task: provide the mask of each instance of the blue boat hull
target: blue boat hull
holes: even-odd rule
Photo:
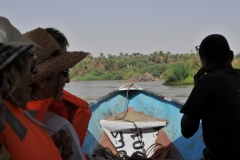
[[[161,128],[167,135],[175,146],[179,151],[184,159],[189,160],[199,159],[203,157],[202,152],[205,146],[203,142],[201,124],[198,131],[196,132],[194,136],[188,139],[184,138],[181,133],[180,122],[182,115],[179,111],[183,104],[174,100],[167,98],[163,96],[144,89],[141,90],[135,89],[129,91],[128,96],[129,101],[128,104],[129,107],[133,107],[135,111],[144,113],[144,114],[155,117],[161,119],[165,119],[169,121],[168,126]],[[116,115],[124,111],[126,104],[126,98],[127,90],[116,90],[101,98],[89,104],[92,111],[92,117],[89,124],[88,133],[85,140],[83,147],[84,152],[90,155],[90,156],[94,154],[94,150],[98,147],[100,141],[104,133],[103,130],[99,124],[99,120]]]

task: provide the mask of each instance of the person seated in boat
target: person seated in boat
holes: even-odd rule
[[[81,138],[84,140],[87,131],[88,123],[90,119],[91,115],[91,111],[88,106],[87,102],[63,90],[65,83],[69,82],[68,70],[64,70],[72,67],[87,56],[87,53],[81,51],[79,52],[66,52],[66,45],[64,49],[62,49],[52,36],[46,30],[41,28],[38,28],[24,34],[27,36],[44,49],[36,52],[37,57],[37,62],[38,72],[33,78],[33,84],[31,85],[33,89],[31,95],[31,100],[28,104],[27,108],[31,110],[40,110],[45,112],[40,116],[36,116],[37,119],[43,122],[44,116],[47,110],[52,113],[55,113],[62,117],[67,121],[71,123],[74,128],[78,138],[79,138],[78,142],[82,147]],[[62,124],[55,120],[55,123]],[[44,125],[47,121],[45,120]]]
[[[0,17],[0,58],[1,56],[0,65],[0,132],[2,132],[5,128],[5,123],[3,110],[5,106],[4,105],[4,98],[6,98],[6,94],[10,91],[10,87],[11,87],[8,81],[4,78],[3,71],[8,67],[23,54],[29,50],[31,50],[34,46],[31,42],[25,41],[28,40],[23,38],[23,39],[18,41],[14,40],[15,39],[10,40],[10,34],[4,34],[5,30],[7,26],[4,26],[6,19],[2,17]],[[2,144],[0,139],[0,159],[3,160],[10,160],[10,156],[3,143]],[[11,27],[7,29],[9,29],[9,31],[11,31]],[[15,43],[13,45],[12,41],[13,42]]]
[[[5,60],[0,64],[0,68],[5,68],[3,66],[13,61],[15,62],[3,70],[1,74],[6,79],[2,83],[8,82],[11,90],[4,93],[4,98],[6,99],[2,108],[4,112],[5,127],[0,134],[0,140],[6,147],[10,155],[12,160],[17,159],[31,159],[40,160],[45,159],[62,160],[71,156],[71,141],[69,141],[64,131],[55,132],[51,138],[44,129],[45,126],[38,121],[34,120],[27,112],[26,108],[26,104],[30,97],[31,88],[29,84],[32,79],[32,74],[38,73],[35,63],[35,55],[30,53],[40,47],[23,35],[4,17],[0,17],[0,43],[7,43],[5,44],[16,46],[15,48],[7,47],[3,48],[4,55],[1,53],[1,60]],[[61,147],[62,152],[60,153],[58,147]],[[3,56],[9,57],[7,59]],[[60,143],[66,144],[64,146]]]
[[[187,138],[193,136],[198,129],[200,121],[202,121],[203,139],[206,147],[203,152],[205,159],[215,160],[228,159],[236,159],[240,158],[239,146],[240,142],[239,134],[240,136],[240,93],[239,95],[240,87],[240,70],[233,68],[231,63],[233,59],[233,51],[231,51],[228,42],[224,36],[217,34],[212,34],[203,39],[200,45],[196,47],[201,60],[202,66],[194,77],[195,85],[189,97],[180,112],[184,114],[181,121],[181,127],[182,135]]]
[[[48,110],[54,112],[70,121],[74,127],[79,137],[81,146],[83,146],[86,135],[87,134],[88,126],[92,113],[87,102],[84,100],[64,90],[62,86],[58,86],[58,92],[56,98],[58,101],[63,102],[63,103],[65,107],[61,106],[63,105],[58,106],[58,103],[51,103],[53,104],[49,106]],[[67,48],[69,45],[68,41],[64,34],[58,30],[54,28],[46,28],[46,31],[57,41],[59,45],[63,50],[67,51]],[[55,72],[55,77],[58,73],[58,75],[64,74],[67,79],[66,83],[70,82],[69,71],[69,69],[79,62],[81,60],[76,58],[76,59],[67,65],[66,66],[63,71],[59,70],[60,71],[59,73]],[[46,88],[50,90],[55,90],[55,86],[51,86],[54,88]],[[66,58],[65,62],[69,61]],[[45,71],[41,72],[45,74]],[[53,93],[51,96],[55,96]],[[66,113],[65,111],[66,107],[67,109]]]

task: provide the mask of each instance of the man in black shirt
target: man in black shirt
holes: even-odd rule
[[[181,121],[181,127],[182,135],[186,138],[193,136],[198,129],[200,120],[202,120],[203,137],[206,147],[203,151],[204,157],[209,160],[216,159],[240,159],[240,69],[233,69],[231,62],[233,58],[233,52],[231,51],[227,41],[222,35],[214,34],[208,36],[201,42],[200,46],[196,48],[199,53],[202,64],[202,68],[197,73],[194,77],[195,85],[188,99],[180,112],[184,114]]]

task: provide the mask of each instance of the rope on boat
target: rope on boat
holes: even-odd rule
[[[128,112],[128,107],[129,101],[128,94],[130,89],[133,84],[134,86],[134,83],[133,83],[129,85],[126,95],[126,103],[124,111],[125,111],[125,112],[122,117],[120,117],[116,116],[115,119],[116,120],[121,120],[133,123],[137,131],[137,134],[141,142],[142,148],[142,152],[144,157],[147,157],[146,152],[145,148],[144,150],[145,145],[142,139],[142,134],[141,134],[139,129],[136,124],[132,121],[128,120],[125,120],[125,118]]]
[[[113,159],[120,159],[120,160],[125,158],[120,158],[122,157],[118,154],[114,155],[112,151],[110,151],[112,150],[107,147],[104,148],[97,150],[94,151],[97,153],[106,159],[108,159],[108,155],[109,156]],[[129,157],[124,157],[127,158]]]
[[[146,152],[147,157],[148,156],[150,152],[154,149],[155,149],[156,146],[161,146],[162,148],[163,145],[159,143],[155,143],[150,146],[149,147]]]
[[[125,111],[125,112],[122,117],[120,117],[116,116],[115,119],[116,120],[124,120],[124,119],[126,116],[128,112],[128,105],[129,101],[128,94],[130,89],[133,84],[134,86],[134,83],[133,83],[129,85],[126,95],[126,103],[124,111]]]
[[[142,134],[141,134],[139,129],[136,124],[132,121],[128,120],[125,120],[125,118],[128,112],[128,106],[129,102],[128,95],[130,88],[134,83],[133,83],[129,85],[126,95],[126,103],[124,111],[126,111],[125,112],[122,117],[115,116],[115,120],[121,120],[133,123],[137,132],[139,138],[141,142],[142,147],[143,159],[147,157],[152,150],[155,149],[156,146],[160,146],[162,147],[163,145],[159,143],[155,143],[150,146],[149,147],[147,150],[144,149],[145,145],[142,139]],[[102,156],[106,159],[108,159],[108,155],[109,156],[113,159],[126,160],[131,157],[128,156],[128,155],[119,156],[121,155],[118,153],[115,155],[114,156],[113,152],[107,147],[97,150],[95,150],[95,152]],[[116,147],[115,150],[117,151]],[[133,157],[132,159],[134,159]]]

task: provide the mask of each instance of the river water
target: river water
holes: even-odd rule
[[[121,81],[118,80],[114,81],[77,81],[71,82],[66,84],[64,89],[77,96],[80,97],[88,102],[94,101],[95,100],[115,90],[126,83],[125,81]],[[159,80],[161,81],[141,82],[136,82],[135,84],[143,88],[160,94],[164,96],[169,98],[174,99],[180,102],[185,103],[193,87],[194,86],[166,86],[162,84],[164,80]]]

